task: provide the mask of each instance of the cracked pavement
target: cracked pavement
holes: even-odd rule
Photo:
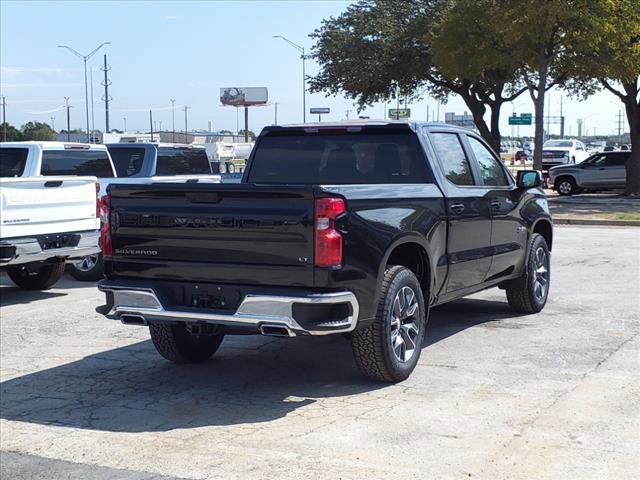
[[[141,478],[300,479],[369,479],[399,476],[410,479],[509,478],[559,479],[636,478],[640,469],[640,356],[640,228],[556,227],[552,263],[551,299],[541,314],[523,317],[510,312],[502,291],[494,289],[433,310],[419,366],[408,380],[396,385],[377,384],[361,378],[353,362],[349,343],[342,337],[285,339],[254,336],[227,337],[213,360],[198,366],[172,365],[154,351],[146,328],[125,326],[97,315],[93,309],[104,301],[93,285],[66,279],[49,292],[18,291],[4,275],[0,289],[0,444],[3,475],[9,478],[63,478]]]

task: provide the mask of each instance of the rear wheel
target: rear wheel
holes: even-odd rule
[[[525,273],[519,278],[509,282],[505,287],[508,302],[512,309],[520,313],[536,313],[541,311],[546,304],[549,292],[550,282],[550,255],[546,241],[540,234],[533,234],[529,248],[527,264]]]
[[[236,168],[234,164],[232,163],[228,163],[227,166],[227,172],[230,173],[235,173]]]
[[[577,189],[576,184],[573,178],[569,177],[562,177],[556,181],[556,189],[561,196],[569,196],[577,193]]]
[[[8,275],[13,282],[22,289],[33,290],[43,290],[51,288],[63,275],[65,268],[65,262],[58,262],[56,263],[38,263],[9,267],[7,270]]]
[[[386,269],[380,294],[377,314],[374,322],[366,328],[354,331],[352,335],[352,348],[356,362],[363,374],[371,379],[388,382],[397,382],[407,379],[414,369],[419,359],[426,326],[426,314],[424,300],[420,284],[413,272],[403,266],[393,266]]]
[[[150,324],[149,328],[152,341],[158,353],[166,359],[175,363],[200,363],[209,359],[218,349],[224,337],[224,334],[208,335],[191,335],[183,324],[173,325],[157,323],[155,324]]]
[[[83,281],[95,281],[100,280],[103,276],[102,254],[96,254],[94,255],[90,255],[83,257],[77,262],[68,264],[67,269],[70,275],[74,277],[76,280]]]

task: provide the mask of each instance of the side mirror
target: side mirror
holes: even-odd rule
[[[521,170],[517,172],[517,186],[520,188],[533,188],[540,187],[543,183],[542,172],[535,170]]]

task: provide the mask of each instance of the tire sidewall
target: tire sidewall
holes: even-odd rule
[[[385,363],[388,370],[394,377],[400,380],[408,378],[418,362],[421,353],[422,345],[425,334],[427,319],[427,315],[424,298],[421,286],[415,275],[408,269],[402,268],[395,274],[386,291],[381,299],[381,307],[379,310],[379,324]],[[411,287],[417,296],[418,306],[418,310],[416,314],[416,320],[420,325],[418,337],[416,339],[416,350],[411,358],[406,362],[402,362],[396,357],[391,345],[391,320],[393,308],[393,304],[397,293],[405,286]]]
[[[528,290],[528,294],[532,305],[536,312],[542,311],[548,300],[551,284],[551,259],[547,244],[544,238],[542,235],[536,234],[532,239],[529,254],[527,269],[527,280],[526,285]],[[536,269],[535,262],[535,253],[539,248],[543,248],[548,260],[548,266],[547,266],[549,275],[547,289],[545,297],[542,301],[538,300],[535,295],[535,281],[536,277],[535,273]]]
[[[67,263],[67,269],[70,275],[74,277],[77,281],[95,281],[99,280],[103,278],[103,263],[102,254],[98,254],[98,257],[96,263],[92,269],[85,271],[81,270],[71,263]]]

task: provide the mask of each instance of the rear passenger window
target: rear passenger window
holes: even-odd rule
[[[112,158],[118,177],[129,177],[137,174],[141,171],[143,164],[145,152],[145,148],[119,148],[110,148],[109,152]]]
[[[62,175],[83,176],[95,176],[101,178],[110,178],[115,176],[106,150],[69,150],[44,150],[42,156],[41,175],[46,176],[58,176]]]
[[[439,161],[443,167],[445,175],[449,181],[457,185],[474,185],[474,181],[469,162],[465,154],[458,135],[454,133],[431,133],[430,136]]]
[[[28,149],[24,148],[0,148],[0,177],[18,177],[22,175],[24,171],[28,154]]]
[[[483,182],[485,186],[508,186],[509,182],[504,171],[504,170],[498,161],[487,147],[477,139],[471,136],[467,136],[468,139],[478,165]]]
[[[607,166],[625,166],[626,162],[630,155],[630,153],[628,154],[613,154],[607,155],[606,161],[605,164]]]

